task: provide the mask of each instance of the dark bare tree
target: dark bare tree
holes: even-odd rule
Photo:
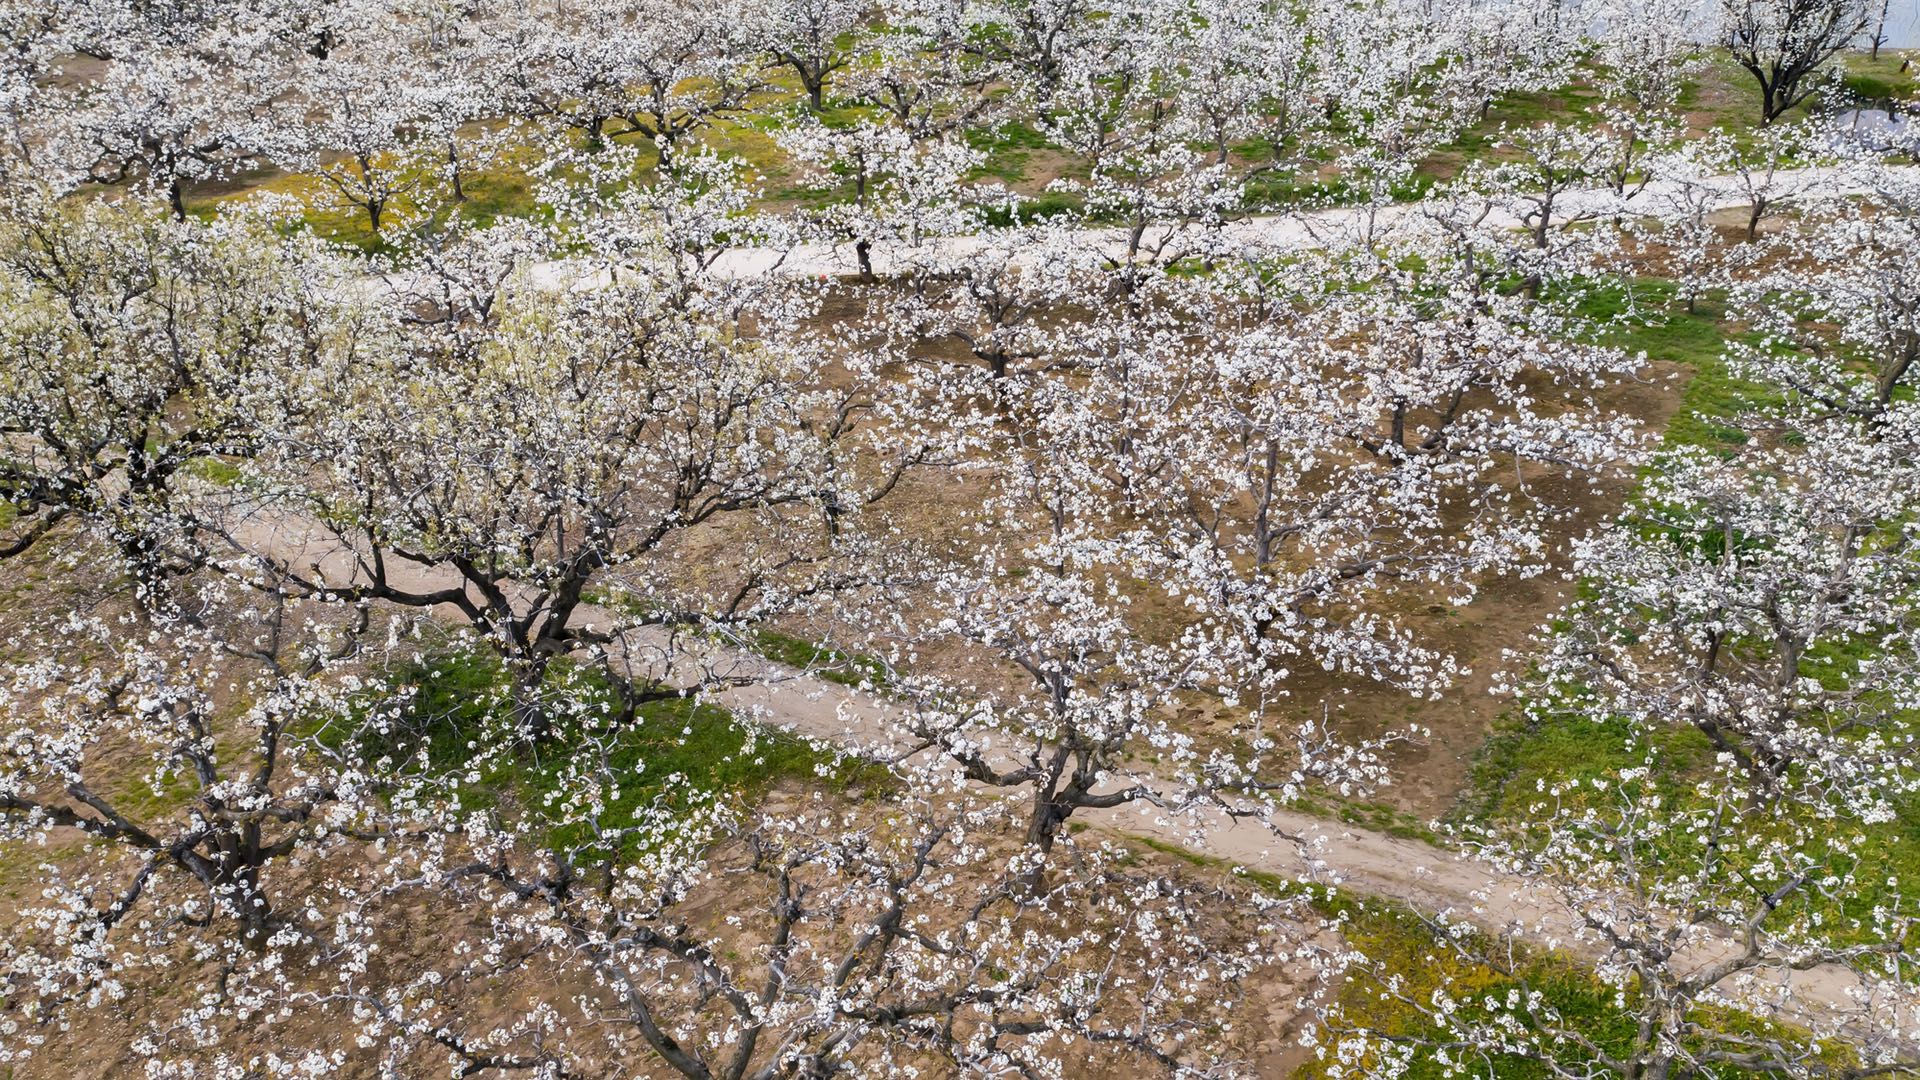
[[[1722,42],[1734,59],[1754,77],[1762,94],[1762,123],[1770,124],[1813,94],[1818,87],[1818,74],[1869,27],[1867,0],[1723,0]]]

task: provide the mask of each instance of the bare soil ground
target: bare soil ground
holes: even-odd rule
[[[41,1051],[1,1073],[11,1080],[105,1080],[144,1073],[149,1059],[129,1045],[143,1031],[178,1029],[181,1010],[206,996],[222,979],[220,962],[199,959],[184,944],[150,963],[120,969],[120,995],[71,1012],[62,1030],[49,1030]],[[679,1076],[648,1052],[594,1057],[600,1026],[620,1024],[619,1011],[589,973],[574,965],[553,962],[532,950],[503,974],[481,979],[451,977],[435,989],[436,1001],[465,1019],[464,1032],[477,1035],[510,1024],[540,1005],[560,1012],[576,1031],[574,1046],[587,1049],[586,1074],[667,1080]],[[1208,1028],[1208,1050],[1252,1065],[1259,1076],[1286,1076],[1303,1060],[1295,1039],[1309,1015],[1300,1005],[1326,991],[1299,967],[1284,961],[1268,965],[1210,1000],[1194,1004],[1194,1015]],[[373,1075],[384,1056],[380,1043],[365,1044],[346,1004],[323,1009],[302,1005],[270,1008],[219,1027],[219,1036],[193,1052],[198,1064],[209,1066],[219,1057],[242,1062],[297,1049],[339,1058],[347,1075]],[[491,911],[478,905],[460,911],[431,903],[416,893],[379,903],[374,918],[381,929],[373,967],[413,976],[431,970],[451,973],[456,947],[484,940]],[[747,960],[746,974],[757,972],[750,960],[765,942],[753,883],[723,873],[677,909],[697,935],[717,938],[721,955]],[[1129,873],[1205,885],[1215,872],[1145,846],[1135,845]],[[1074,1075],[1092,1080],[1123,1080],[1138,1075],[1136,1062],[1083,1042],[1068,1050]],[[324,992],[333,972],[318,954],[294,949],[287,961],[289,983],[302,990]],[[428,1042],[397,1058],[400,1077],[445,1076],[449,1059],[443,1049]],[[18,851],[7,853],[7,910],[0,925],[14,941],[29,941],[35,931],[18,923],[13,898],[29,886],[12,871],[27,864]],[[1217,935],[1245,932],[1250,910],[1223,893],[1203,914]],[[779,788],[768,795],[764,809],[774,816],[820,806],[807,792]],[[284,905],[298,901],[299,877],[337,876],[340,866],[321,863],[294,872]],[[77,844],[41,853],[52,862],[89,858]],[[1018,832],[978,839],[1010,853],[1018,842]],[[959,895],[966,895],[966,876],[996,867],[989,858],[959,872]],[[1314,931],[1302,924],[1285,947],[1313,940]],[[924,1076],[948,1075],[938,1060],[923,1060]],[[743,858],[743,852],[723,849],[714,856],[722,864]],[[715,1023],[727,1019],[710,1001],[705,1007]],[[302,970],[309,959],[321,961],[310,975]]]
[[[1353,738],[1369,738],[1414,725],[1430,730],[1432,737],[1398,745],[1391,753],[1393,784],[1377,798],[1394,811],[1422,822],[1441,817],[1454,805],[1468,781],[1472,763],[1508,701],[1492,692],[1500,677],[1523,669],[1539,634],[1567,601],[1572,584],[1566,578],[1572,542],[1615,517],[1635,484],[1631,477],[1617,476],[1595,489],[1580,481],[1544,474],[1527,478],[1534,499],[1568,512],[1555,520],[1546,537],[1551,569],[1536,577],[1487,580],[1473,602],[1458,609],[1447,605],[1442,591],[1402,592],[1395,608],[1426,644],[1454,658],[1469,672],[1437,700],[1424,700],[1356,675],[1325,672],[1304,663],[1296,667],[1290,685],[1292,703],[1282,706],[1279,724],[1287,728],[1320,716],[1325,708],[1340,731]],[[885,504],[886,512],[905,533],[955,555],[977,540],[955,531],[985,489],[983,480],[935,471],[907,483]],[[1595,393],[1595,406],[1630,417],[1655,439],[1678,410],[1690,368],[1653,355],[1637,380],[1618,382]],[[1016,687],[1025,676],[966,647],[948,643],[919,651],[916,666],[965,679],[984,690]],[[1244,735],[1238,713],[1195,700],[1180,715],[1185,730],[1204,739],[1230,740]],[[1134,598],[1142,623],[1182,619],[1147,590]],[[921,350],[927,357],[958,364],[969,363],[963,347],[940,341]],[[822,320],[857,315],[851,296],[843,294],[822,311]],[[828,630],[858,638],[867,626],[828,626]],[[790,622],[789,629],[804,636],[824,627]]]

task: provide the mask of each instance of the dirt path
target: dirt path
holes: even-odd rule
[[[1123,836],[1152,838],[1228,864],[1293,880],[1330,885],[1407,904],[1590,958],[1600,954],[1592,936],[1557,894],[1452,851],[1288,810],[1267,814],[1259,824],[1210,809],[1171,814],[1144,800],[1117,809],[1080,811],[1075,818]],[[685,688],[717,675],[752,682],[703,694],[705,699],[761,724],[877,757],[897,758],[908,746],[899,703],[749,654],[647,627],[621,635],[615,663]],[[1836,965],[1801,971],[1761,969],[1738,996],[1750,1009],[1803,1025],[1847,1017],[1853,1029],[1897,1030],[1900,1004],[1887,991]],[[363,563],[334,534],[298,518],[257,513],[232,524],[231,535],[245,547],[304,571],[317,568],[338,587],[365,580]],[[388,581],[398,587],[422,592],[460,586],[462,577],[454,570],[389,559]],[[1707,939],[1675,959],[1676,970],[1688,972],[1737,954],[1737,943],[1731,937]],[[609,610],[588,607],[580,610],[579,621],[610,629],[621,621]],[[1010,765],[1019,747],[1008,744],[998,765]],[[1170,786],[1159,785],[1170,802],[1176,793]]]
[[[1174,225],[1147,228],[1142,240],[1142,250],[1168,249],[1197,254],[1251,250],[1275,253],[1325,246],[1386,233],[1422,214],[1420,203],[1398,203],[1372,207],[1340,207],[1247,217],[1216,228]],[[719,255],[709,271],[718,277],[738,279],[774,274],[802,277],[835,277],[857,274],[858,263],[852,243],[730,248]],[[1622,198],[1606,187],[1564,191],[1554,201],[1553,224],[1647,214],[1678,205],[1687,185],[1671,180],[1653,180]],[[1859,195],[1871,190],[1867,180],[1856,171],[1835,166],[1778,171],[1770,198],[1773,213],[1788,210],[1797,199]],[[962,257],[993,248],[998,241],[989,234],[928,239],[918,246],[879,245],[871,253],[875,274],[884,278],[928,257]],[[537,262],[528,272],[537,287],[587,289],[604,286],[606,274],[575,261]],[[1126,230],[1114,228],[1064,230],[1062,240],[1119,262],[1126,261],[1129,244]],[[1525,199],[1493,199],[1482,227],[1519,229],[1524,227]],[[1714,192],[1707,205],[1717,210],[1746,205],[1739,176],[1726,175],[1703,181]],[[1920,166],[1903,166],[1899,172],[1920,175]],[[404,275],[388,280],[404,285]]]

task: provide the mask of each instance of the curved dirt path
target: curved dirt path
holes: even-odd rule
[[[1116,809],[1079,811],[1074,817],[1114,834],[1155,839],[1222,863],[1299,882],[1330,885],[1407,904],[1417,909],[1594,959],[1602,952],[1576,912],[1557,893],[1447,849],[1285,809],[1265,814],[1259,823],[1237,820],[1214,808],[1172,814],[1143,799]],[[612,654],[618,665],[691,691],[722,678],[744,684],[699,691],[700,697],[755,722],[872,757],[898,759],[911,745],[899,717],[902,706],[877,693],[854,689],[753,654],[653,628],[622,632]],[[1916,1003],[1835,964],[1808,969],[1759,968],[1737,994],[1749,1010],[1806,1026],[1835,1023],[1866,1038],[1907,1027],[1902,1021]],[[313,523],[285,515],[254,513],[230,525],[229,534],[244,548],[306,573],[317,569],[336,587],[366,581],[365,563],[337,535]],[[387,581],[397,588],[425,592],[462,586],[458,571],[388,558]],[[1739,954],[1738,942],[1730,935],[1703,939],[1674,959],[1675,970],[1688,973]],[[606,608],[580,608],[578,624],[614,628],[621,620]],[[1017,747],[1007,745],[1000,766],[1011,764]],[[1178,795],[1170,785],[1160,789],[1170,801]],[[1912,1054],[1920,1051],[1910,1040],[1900,1044]]]

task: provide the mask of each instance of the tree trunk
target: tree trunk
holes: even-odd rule
[[[548,659],[543,655],[535,658],[522,660],[508,659],[507,666],[513,677],[513,718],[515,731],[527,742],[537,744],[545,741],[553,735],[552,716],[544,704],[543,691]]]
[[[230,823],[209,836],[213,849],[208,860],[212,864],[210,875],[204,862],[200,864],[202,880],[212,888],[224,893],[242,927],[242,939],[250,949],[263,949],[270,935],[272,915],[259,879],[261,856],[259,826],[250,822],[236,827]]]
[[[1025,841],[1027,850],[1037,855],[1037,863],[1020,878],[1019,889],[1029,896],[1036,896],[1043,890],[1046,861],[1068,814],[1062,811],[1053,795],[1045,791],[1036,792]]]
[[[143,447],[129,446],[125,465],[126,488],[115,500],[120,518],[115,530],[122,556],[134,581],[136,597],[145,612],[156,615],[179,613],[164,587],[167,576],[166,566],[153,535],[153,517],[156,510],[165,516],[170,505],[168,478],[163,470],[156,466]]]
[[[1908,373],[1920,360],[1920,334],[1908,334],[1905,346],[1896,356],[1893,362],[1884,369],[1876,380],[1876,401],[1883,410],[1890,406],[1894,393]]]
[[[271,933],[271,911],[259,882],[258,867],[250,863],[241,867],[235,876],[233,899],[240,908],[240,919],[243,929],[243,939],[250,949],[263,950]]]
[[[1056,840],[1059,829],[1066,817],[1055,804],[1054,799],[1044,796],[1037,796],[1031,816],[1026,841],[1029,846],[1036,848],[1044,855],[1049,853]]]
[[[467,201],[463,186],[462,171],[454,140],[450,137],[447,142],[446,157],[453,195],[456,202],[462,202]]]

